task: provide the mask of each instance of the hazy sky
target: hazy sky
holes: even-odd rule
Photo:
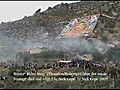
[[[1,22],[5,22],[12,21],[22,19],[25,15],[28,16],[33,15],[33,14],[37,9],[41,8],[43,12],[45,10],[50,6],[51,7],[52,7],[63,2],[64,3],[70,3],[79,2],[77,1],[0,1],[0,24]]]

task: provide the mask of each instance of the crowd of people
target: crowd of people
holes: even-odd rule
[[[36,63],[26,62],[22,65],[18,65],[20,64],[14,61],[1,62],[0,65],[0,67],[7,68],[13,67],[13,68],[17,69],[32,70],[30,71],[35,72],[42,69],[53,69],[53,70],[57,68],[69,68],[76,67],[86,69],[92,70],[95,69],[98,71],[106,72],[109,74],[107,75],[114,78],[118,78],[117,77],[120,73],[120,61],[112,62],[111,61],[107,62],[107,63],[103,61],[104,62],[89,61],[77,59],[73,59],[68,61],[62,60],[54,62],[51,64],[47,63],[43,65],[39,65]]]

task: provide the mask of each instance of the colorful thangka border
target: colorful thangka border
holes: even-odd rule
[[[101,14],[97,14],[95,15],[87,16],[83,18],[76,18],[70,21],[68,25],[66,26],[58,37],[59,38],[64,37],[68,37],[83,36],[88,36],[94,29],[97,23],[98,19],[100,15]]]

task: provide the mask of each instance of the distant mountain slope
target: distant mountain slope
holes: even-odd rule
[[[114,17],[119,20],[120,18],[120,3],[119,1],[113,2],[103,1],[97,1],[93,2],[81,2],[69,4],[62,4],[64,3],[54,6],[56,7],[51,8],[49,7],[46,11],[42,12],[37,12],[33,15],[28,17],[24,17],[23,19],[17,21],[5,23],[2,23],[0,26],[0,31],[5,33],[7,36],[11,37],[15,37],[21,39],[21,38],[26,39],[31,39],[36,38],[37,40],[40,36],[40,34],[47,33],[48,33],[49,36],[57,36],[65,26],[66,25],[65,22],[67,22],[76,17],[82,17],[85,15],[89,15],[97,13],[100,13],[109,15],[112,17]],[[113,19],[102,17],[101,17],[98,28],[99,29],[103,28],[102,29],[100,32],[104,29],[108,31],[107,29],[113,29],[113,33],[115,29],[116,33],[120,27],[119,28],[119,24],[120,22],[117,22]],[[108,32],[112,33],[112,30]],[[60,23],[60,22],[64,22],[65,23]]]
[[[45,11],[44,12],[36,11],[33,15],[28,17],[26,15],[23,19],[11,22],[4,23],[4,22],[0,24],[0,34],[2,34],[2,38],[5,38],[4,41],[8,41],[7,42],[3,44],[1,40],[0,45],[3,46],[10,42],[14,42],[17,44],[9,44],[8,46],[7,53],[6,51],[4,55],[0,54],[3,56],[5,55],[6,56],[11,50],[11,49],[16,51],[12,54],[15,54],[20,50],[26,49],[26,47],[29,48],[39,46],[44,46],[45,44],[50,42],[58,36],[63,29],[69,22],[70,20],[74,18],[83,17],[87,15],[100,14],[104,14],[99,18],[98,23],[95,29],[95,31],[97,32],[93,33],[93,37],[94,37],[103,41],[107,43],[115,43],[119,44],[120,40],[120,31],[119,33],[120,27],[120,1],[100,1],[88,2],[82,1],[84,2],[70,3],[72,4],[62,3],[57,5],[52,8],[50,7]],[[19,47],[17,46],[21,47],[20,49],[16,48],[16,46]],[[9,40],[6,38],[10,38]],[[14,49],[15,47],[16,49],[16,50]]]

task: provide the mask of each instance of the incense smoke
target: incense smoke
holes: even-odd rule
[[[62,39],[51,40],[48,38],[47,38],[48,36],[45,37],[39,40],[40,41],[34,40],[27,40],[23,42],[23,41],[18,40],[14,38],[10,38],[1,34],[0,37],[0,56],[1,60],[14,60],[17,53],[20,52],[27,52],[31,49],[29,48],[34,48],[39,47],[37,48],[45,47],[50,50],[56,50],[65,51],[72,52],[89,53],[94,53],[98,52],[102,54],[104,54],[108,49],[110,47],[106,45],[108,44],[101,42],[103,41],[97,40],[95,40],[89,41],[83,38],[78,37],[74,38]]]

